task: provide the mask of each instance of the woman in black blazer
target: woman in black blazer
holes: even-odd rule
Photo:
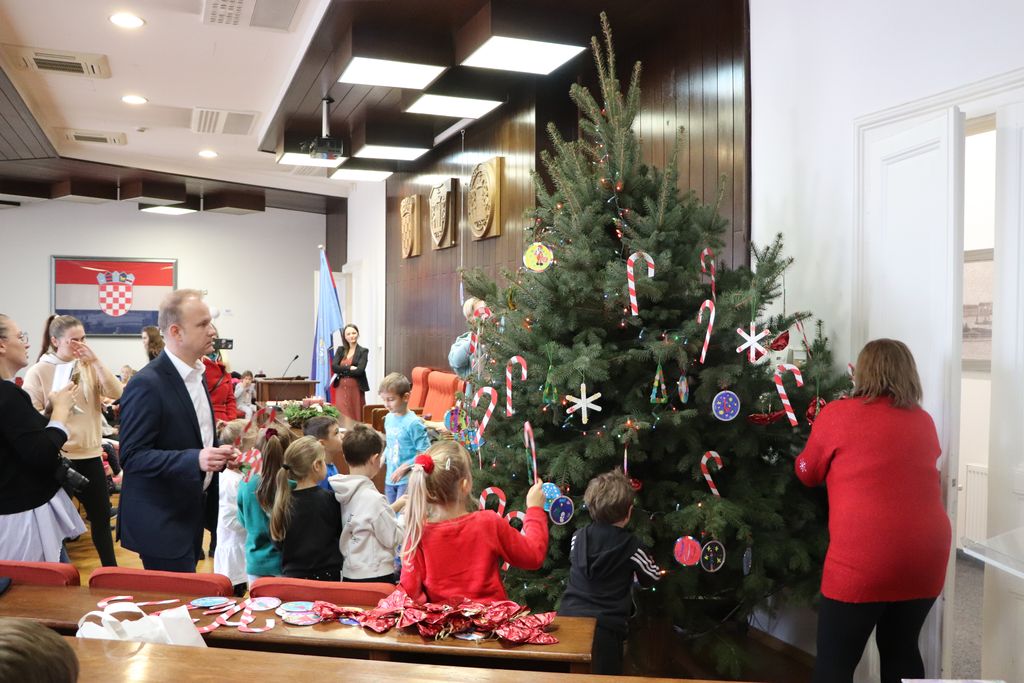
[[[343,330],[344,343],[337,350],[332,363],[332,369],[335,375],[333,383],[333,403],[342,414],[358,421],[362,419],[362,412],[365,401],[365,394],[369,389],[366,373],[366,366],[368,358],[368,350],[358,345],[359,331],[355,325],[349,324]]]
[[[50,419],[34,410],[30,396],[13,382],[14,375],[28,364],[28,337],[10,317],[0,314],[0,561],[56,562],[63,558],[63,539],[84,533],[85,527],[70,499],[61,487],[60,466],[60,451],[68,437],[65,426],[78,390],[74,383],[50,394]]]

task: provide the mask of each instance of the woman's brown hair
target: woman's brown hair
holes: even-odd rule
[[[162,336],[158,327],[154,326],[146,326],[141,330],[146,336],[145,347],[149,361],[154,359],[164,350],[164,341]]]
[[[84,327],[81,321],[73,316],[65,315],[57,315],[55,314],[48,317],[45,324],[42,337],[41,350],[37,358],[37,362],[45,355],[51,351],[56,352],[56,348],[52,342],[52,338],[60,338],[70,329],[74,327]]]
[[[913,356],[908,347],[901,341],[889,339],[877,339],[867,343],[859,354],[854,373],[855,387],[850,396],[865,398],[868,403],[881,396],[891,396],[893,407],[904,408],[917,407],[922,397],[921,383]]]

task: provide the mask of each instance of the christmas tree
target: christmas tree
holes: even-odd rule
[[[699,648],[710,647],[720,669],[738,675],[740,655],[720,625],[745,622],[750,613],[780,591],[796,600],[816,595],[827,539],[823,496],[800,485],[791,471],[818,409],[848,387],[848,378],[833,369],[829,346],[820,326],[809,341],[798,324],[810,314],[777,310],[783,275],[792,260],[783,256],[781,236],[765,248],[753,248],[753,268],[721,269],[714,260],[726,225],[714,207],[678,190],[675,159],[665,171],[642,164],[633,124],[639,111],[639,62],[624,95],[618,82],[610,29],[603,15],[605,45],[592,41],[602,105],[582,86],[573,85],[569,94],[582,113],[580,140],[565,140],[549,125],[554,153],[541,155],[549,181],[535,175],[537,194],[533,243],[523,260],[532,266],[507,274],[502,288],[478,271],[463,273],[466,291],[487,301],[492,315],[476,321],[478,361],[468,402],[479,433],[477,491],[495,486],[507,495],[508,511],[523,510],[533,468],[531,450],[524,446],[524,423],[529,423],[536,449],[537,474],[575,504],[575,513],[565,525],[552,525],[548,559],[539,573],[509,569],[504,580],[513,598],[538,610],[555,607],[566,583],[570,535],[590,521],[582,498],[587,482],[599,473],[625,467],[637,491],[630,529],[653,549],[665,574],[656,588],[637,597],[642,610],[666,616]],[[788,345],[803,361],[780,369]],[[507,415],[507,385],[512,387],[512,416]]]

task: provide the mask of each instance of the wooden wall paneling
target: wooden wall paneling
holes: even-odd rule
[[[35,159],[57,157],[56,151],[20,96],[17,90],[4,71],[0,68],[0,159],[7,160]]]

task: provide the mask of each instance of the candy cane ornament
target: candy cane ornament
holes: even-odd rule
[[[526,514],[520,511],[516,510],[514,511],[510,511],[505,517],[507,521],[511,522],[512,519],[520,519],[522,526],[519,531],[520,534],[525,536],[525,530]],[[506,562],[502,566],[502,571],[507,571],[510,567],[510,563]]]
[[[529,449],[532,459],[532,477],[531,481],[537,481],[538,477],[535,439],[531,423],[527,421],[524,422],[523,431],[524,446]]]
[[[719,471],[724,467],[723,461],[720,455],[715,451],[708,451],[703,454],[701,461],[701,469],[704,476],[713,495],[717,497],[722,497],[710,474],[708,466],[709,460],[714,461]]]
[[[473,317],[476,319],[475,326],[471,331],[470,342],[470,353],[475,355],[479,342],[479,330],[482,325],[483,321],[491,317],[492,313],[489,307],[482,307],[473,311]]]
[[[801,321],[797,320],[795,324],[799,332],[801,333],[806,353],[810,359],[813,355],[805,333],[803,325]]]
[[[480,448],[483,442],[483,434],[497,404],[497,392],[493,387],[485,386],[478,389],[475,394],[472,404],[473,407],[477,407],[480,399],[484,394],[489,395],[489,404],[476,432],[476,442],[478,453],[479,465],[482,470],[482,457],[480,453]]]
[[[712,295],[712,301],[716,301],[716,281],[715,277],[716,273],[714,255],[713,251],[709,247],[702,250],[700,258],[701,272],[705,274],[710,274],[711,289]],[[705,263],[705,258],[710,258],[709,265]]]
[[[489,495],[495,495],[498,499],[498,515],[503,516],[507,501],[506,493],[499,487],[486,487],[481,493],[479,499],[480,508],[483,509],[485,506],[486,500]]]
[[[514,413],[512,398],[513,389],[512,384],[512,369],[513,365],[518,363],[521,367],[521,381],[527,380],[528,372],[527,362],[521,355],[517,355],[510,358],[506,366],[506,370],[505,374],[506,380],[506,416],[511,417]]]
[[[779,364],[776,369],[773,378],[775,384],[785,411],[788,418],[792,426],[797,426],[798,422],[783,383],[783,375],[787,372],[792,372],[798,387],[802,387],[804,383],[799,368],[792,364]]]
[[[709,312],[709,319],[705,338],[700,357],[700,364],[704,363],[712,332],[715,316],[715,303],[711,300],[705,300],[702,304],[698,316],[698,324],[703,323],[703,313],[706,308]]]
[[[634,271],[635,263],[638,257],[642,257],[647,262],[647,272],[648,278],[653,278],[655,274],[655,264],[653,258],[649,255],[642,251],[637,251],[627,258],[627,282],[630,301],[631,313],[634,316],[638,316],[639,312],[636,292]]]

